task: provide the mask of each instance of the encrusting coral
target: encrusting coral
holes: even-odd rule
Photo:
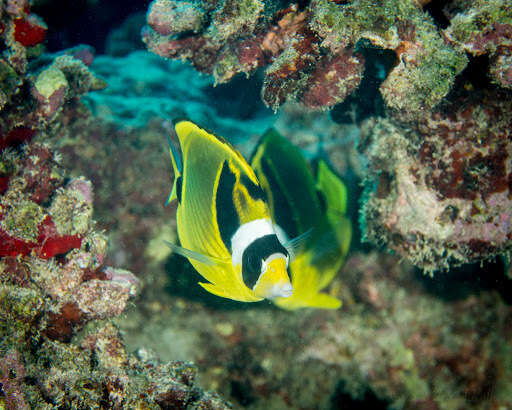
[[[360,149],[369,160],[365,181],[366,189],[361,216],[367,239],[382,244],[408,258],[418,266],[430,272],[466,263],[488,259],[512,251],[512,131],[512,99],[506,90],[472,90],[464,92],[451,102],[414,123],[408,122],[405,126],[397,118],[368,120],[363,127]]]
[[[412,0],[403,1],[387,0],[378,6],[368,0],[359,0],[351,2],[338,2],[327,0],[313,0],[302,5],[290,4],[279,9],[274,3],[255,0],[238,3],[226,0],[218,1],[183,2],[164,0],[155,0],[150,6],[143,38],[150,50],[164,57],[188,59],[200,71],[213,74],[217,82],[229,81],[237,73],[251,74],[259,67],[266,67],[262,98],[267,105],[276,109],[289,97],[294,97],[310,108],[329,108],[342,101],[359,86],[366,62],[359,50],[365,47],[376,47],[395,51],[399,62],[392,70],[382,88],[383,97],[392,109],[414,112],[433,107],[450,91],[456,76],[465,67],[467,60],[462,49],[446,43],[429,15],[423,11],[419,2]]]
[[[40,55],[42,50],[38,45],[43,39],[46,25],[29,12],[30,2],[13,0],[0,3],[1,35],[6,47],[0,58],[0,373],[0,407],[9,409],[48,408],[198,408],[224,409],[230,406],[214,393],[204,393],[195,382],[196,368],[190,363],[178,362],[162,364],[147,354],[127,355],[122,337],[110,320],[122,313],[128,302],[141,288],[140,280],[129,271],[106,265],[107,237],[97,227],[92,217],[94,196],[91,182],[80,176],[71,177],[62,164],[62,156],[55,148],[58,132],[78,120],[87,118],[88,112],[79,98],[87,92],[103,88],[105,84],[88,69],[94,55],[89,47],[77,47],[52,56]]]
[[[67,178],[60,164],[60,156],[45,144],[33,142],[18,148],[7,147],[2,151],[0,163],[4,177],[8,179],[7,187],[0,197],[0,318],[0,354],[3,358],[1,372],[3,391],[0,400],[8,408],[38,408],[44,404],[49,408],[63,406],[85,408],[101,403],[105,406],[154,406],[184,408],[192,404],[212,408],[226,408],[226,404],[212,393],[204,393],[194,384],[195,368],[187,363],[158,364],[155,360],[147,363],[126,354],[120,332],[107,320],[120,314],[140,287],[139,280],[130,272],[104,265],[107,243],[106,237],[96,230],[92,217],[92,184],[83,178]],[[95,322],[99,319],[108,321],[100,326]],[[78,331],[87,328],[78,338]]]

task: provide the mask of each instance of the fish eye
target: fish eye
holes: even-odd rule
[[[263,273],[267,271],[268,266],[266,262],[262,258],[261,263],[261,272]]]

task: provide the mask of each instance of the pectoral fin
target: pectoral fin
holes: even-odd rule
[[[216,266],[228,263],[231,261],[212,257],[214,256],[205,255],[179,246],[170,242],[164,240],[165,243],[176,253],[189,259],[193,259],[200,262],[210,266]]]
[[[295,256],[300,249],[303,244],[310,238],[313,231],[313,228],[311,228],[299,235],[283,243],[283,245],[286,249],[290,255]]]

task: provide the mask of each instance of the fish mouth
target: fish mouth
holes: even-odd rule
[[[287,298],[293,295],[293,289],[292,284],[288,282],[283,284],[275,285],[271,291],[271,294],[269,298],[273,298],[282,297]]]

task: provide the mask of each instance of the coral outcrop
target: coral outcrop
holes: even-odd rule
[[[370,161],[366,181],[366,196],[363,200],[362,219],[368,239],[394,250],[428,272],[490,258],[512,251],[512,100],[506,92],[478,92],[474,91],[437,111],[426,120],[404,127],[397,122],[381,119],[368,121],[365,126],[360,148]]]
[[[148,26],[144,29],[143,38],[150,50],[164,57],[189,59],[197,70],[214,75],[217,83],[229,81],[238,73],[252,74],[258,67],[267,67],[263,97],[264,103],[275,109],[290,96],[295,96],[309,106],[316,108],[334,105],[356,88],[359,83],[363,68],[361,55],[353,54],[353,44],[348,47],[338,47],[332,55],[321,51],[319,35],[309,25],[313,15],[310,10],[303,10],[294,4],[279,10],[274,3],[257,0],[241,2],[228,1],[189,3],[184,7],[181,2],[158,0],[151,4],[147,17]],[[169,22],[180,21],[178,25]]]
[[[371,1],[338,2],[327,0],[315,0],[303,3],[301,8],[295,4],[279,9],[273,3],[258,0],[242,2],[235,6],[228,1],[186,3],[166,0],[155,0],[150,7],[143,38],[150,50],[164,57],[188,59],[200,71],[213,74],[217,82],[229,81],[237,73],[251,74],[259,67],[265,67],[265,78],[262,95],[266,104],[275,109],[290,97],[294,97],[310,108],[329,108],[342,101],[359,86],[366,62],[359,50],[366,47],[376,47],[395,51],[399,60],[380,89],[389,107],[398,111],[415,112],[433,107],[450,91],[456,76],[465,67],[467,60],[461,47],[447,43],[428,14],[423,11],[420,2],[388,0],[377,6]]]
[[[445,33],[445,37],[449,43],[476,57],[484,56],[489,59],[490,64],[488,73],[495,84],[508,89],[512,88],[512,66],[511,62],[512,48],[512,6],[508,3],[497,0],[468,2],[457,0],[451,0],[443,9],[445,14],[450,20],[450,24]]]
[[[193,364],[182,362],[163,364],[141,348],[138,356],[128,354],[119,331],[111,321],[123,312],[128,302],[142,288],[139,279],[129,271],[106,265],[107,238],[92,219],[94,195],[91,182],[79,175],[70,176],[63,165],[62,156],[56,149],[60,132],[79,120],[88,119],[88,112],[80,98],[86,93],[106,86],[87,66],[92,62],[93,52],[89,47],[78,47],[53,55],[41,55],[41,44],[46,26],[30,12],[30,3],[23,1],[0,2],[1,35],[4,46],[0,60],[0,366],[0,408],[12,409],[45,408],[199,408],[223,409],[231,407],[215,394],[202,392],[195,381],[197,371]]]
[[[2,384],[0,403],[7,408],[87,408],[99,406],[133,408],[139,406],[149,406],[165,408],[189,408],[193,406],[217,409],[227,408],[227,404],[213,393],[205,393],[194,383],[196,368],[190,363],[159,364],[155,359],[142,360],[127,354],[119,331],[108,321],[124,311],[128,300],[140,289],[140,282],[131,272],[104,265],[108,238],[96,230],[92,215],[93,196],[91,183],[83,178],[68,178],[61,164],[61,157],[46,144],[33,142],[18,148],[7,147],[1,153],[0,164],[4,177],[8,179],[5,190],[0,197],[0,354],[1,358],[0,377]],[[107,320],[102,325],[97,320]]]

